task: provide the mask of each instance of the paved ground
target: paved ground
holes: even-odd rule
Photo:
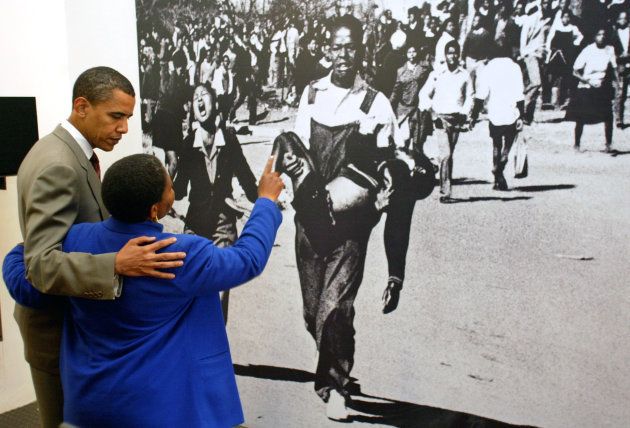
[[[572,152],[572,123],[555,123],[559,113],[546,113],[527,132],[529,140],[529,178],[509,181],[511,192],[491,191],[491,146],[485,122],[463,137],[455,150],[455,204],[438,204],[437,193],[416,205],[412,227],[407,276],[398,310],[389,315],[380,314],[380,298],[387,279],[382,239],[383,221],[374,229],[369,246],[365,278],[356,301],[356,361],[353,373],[362,390],[353,403],[353,425],[420,427],[494,426],[492,421],[465,415],[470,414],[510,423],[550,427],[621,427],[630,421],[630,339],[630,289],[629,285],[630,225],[630,130],[615,131],[613,147],[619,150],[612,156],[598,152],[603,148],[603,124],[586,128],[583,139],[584,154]],[[312,391],[315,347],[303,326],[298,278],[295,265],[293,211],[288,207],[269,266],[261,277],[232,293],[228,329],[248,427],[337,427],[325,417],[325,406]],[[291,130],[294,110],[277,110],[268,116],[252,135],[242,139],[244,152],[258,175],[271,149],[271,140],[281,129]],[[435,153],[434,142],[427,142],[427,153]]]

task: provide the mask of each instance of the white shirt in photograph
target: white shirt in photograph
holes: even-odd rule
[[[217,95],[221,95],[228,94],[232,93],[234,88],[234,75],[231,70],[226,70],[222,64],[214,71],[211,86],[215,91]],[[227,91],[225,90],[224,83],[224,78],[227,78]]]
[[[299,37],[299,31],[294,27],[288,27],[286,34],[286,45],[289,62],[293,64],[297,56]]]
[[[622,52],[626,54],[630,53],[629,52],[630,32],[630,27],[627,27],[623,29],[618,29],[616,30],[622,46]]]
[[[366,82],[357,74],[354,84],[350,89],[338,87],[331,82],[331,73],[313,84],[316,92],[314,104],[308,104],[309,92],[310,88],[307,86],[302,94],[296,118],[294,131],[300,138],[307,148],[310,147],[311,119],[323,125],[331,127],[359,122],[359,132],[366,134],[372,133],[378,125],[382,126],[377,135],[377,147],[388,147],[391,137],[397,147],[404,146],[404,141],[401,137],[394,112],[389,101],[382,93],[378,92],[367,114],[362,112],[360,108],[366,95],[368,86]]]
[[[215,68],[214,64],[208,61],[203,61],[200,65],[200,83],[203,84],[207,82],[211,82]]]
[[[494,126],[509,125],[514,123],[519,117],[520,113],[517,107],[517,103],[524,100],[524,90],[523,77],[521,69],[516,63],[509,58],[496,58],[489,61],[478,76],[475,98],[485,101],[488,119]]]
[[[286,53],[285,35],[285,31],[279,30],[272,36],[270,48],[272,55],[279,53]]]
[[[452,114],[456,113],[468,115],[472,107],[473,87],[469,73],[461,67],[457,67],[454,71],[450,71],[446,66],[431,72],[425,84],[419,93],[419,105],[421,110],[428,110],[430,107],[436,114]]]
[[[565,26],[561,21],[555,22],[555,20],[548,34],[546,44],[546,49],[549,56],[551,52],[551,44],[556,33],[571,33],[573,38],[573,42],[574,46],[579,46],[583,40],[583,36],[577,26],[573,24],[569,24]]]
[[[522,27],[520,39],[520,53],[521,57],[532,56],[542,58],[543,56],[545,46],[547,29],[546,28],[550,20],[549,18],[544,18],[541,12],[536,12],[525,19]]]
[[[578,84],[578,88],[600,87],[606,75],[609,65],[616,69],[617,66],[615,53],[613,47],[608,45],[598,49],[597,44],[593,43],[583,49],[576,59],[573,68],[576,71],[582,71],[583,78],[589,81],[590,85],[580,81]]]

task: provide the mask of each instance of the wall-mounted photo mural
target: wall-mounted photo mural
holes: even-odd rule
[[[143,148],[163,161],[173,179],[176,203],[164,222],[167,231],[202,235],[222,248],[234,244],[257,196],[257,180],[270,154],[288,186],[280,201],[284,219],[267,270],[254,284],[221,296],[247,427],[330,427],[345,423],[384,427],[621,426],[630,419],[627,408],[630,372],[628,261],[630,236],[630,119],[625,111],[630,69],[630,36],[627,0],[442,0],[428,1],[136,0]]]

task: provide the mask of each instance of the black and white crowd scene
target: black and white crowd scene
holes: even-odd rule
[[[238,139],[252,132],[273,111],[281,110],[295,115],[295,125],[272,136],[275,168],[291,181],[295,214],[295,250],[306,328],[318,347],[314,390],[327,404],[327,417],[345,421],[353,382],[350,374],[354,361],[354,301],[362,282],[368,241],[373,227],[385,216],[384,238],[388,277],[381,302],[384,315],[396,310],[405,279],[406,257],[415,203],[437,190],[440,203],[452,203],[453,158],[460,135],[483,123],[488,144],[493,146],[492,188],[499,193],[510,189],[505,172],[511,150],[545,110],[554,111],[575,124],[572,144],[579,157],[584,125],[603,126],[601,150],[610,152],[625,125],[624,108],[630,76],[630,0],[449,0],[406,2],[407,14],[396,18],[385,2],[301,2],[288,0],[241,4],[196,1],[137,1],[143,132],[147,150],[162,157],[173,180],[177,199],[187,198],[189,205],[182,217],[186,231],[207,237],[220,246],[230,246],[237,237],[237,218],[247,211],[243,198],[253,202],[257,198],[255,177]],[[425,142],[435,141],[439,155],[427,157]],[[518,175],[527,175],[527,161],[518,158]],[[242,188],[245,198],[234,197],[234,181]],[[227,294],[223,303],[227,322]]]

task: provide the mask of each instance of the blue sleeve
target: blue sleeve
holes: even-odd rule
[[[184,266],[175,270],[175,283],[188,294],[198,296],[214,293],[232,288],[248,281],[262,272],[269,258],[277,232],[282,220],[282,215],[274,202],[265,198],[258,198],[251,215],[238,239],[233,246],[225,248],[218,248],[209,241],[204,239],[198,239],[188,251]]]
[[[24,246],[19,244],[10,251],[5,257],[2,268],[3,279],[12,298],[18,303],[24,306],[39,309],[47,306],[52,298],[40,292],[35,288],[31,284],[26,278],[24,259]]]

